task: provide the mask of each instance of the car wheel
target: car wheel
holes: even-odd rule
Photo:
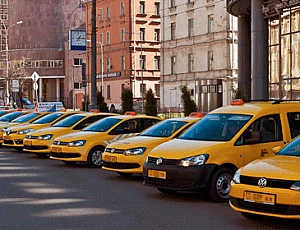
[[[74,161],[63,161],[63,163],[65,163],[67,165],[73,166],[74,165],[78,162]]]
[[[133,175],[133,173],[129,173],[117,172],[120,176],[125,177],[129,177]]]
[[[258,215],[250,213],[241,212],[242,216],[243,216],[248,219],[251,220],[258,220],[263,218],[263,216]]]
[[[221,168],[214,174],[211,180],[211,182],[209,190],[209,195],[210,199],[216,202],[227,202],[229,199],[229,195],[230,183],[233,177],[233,171],[227,168]]]
[[[157,190],[165,194],[175,194],[178,192],[176,190],[172,190],[160,188],[157,188]]]
[[[88,155],[88,157],[87,162],[89,167],[94,167],[92,168],[100,167],[98,168],[102,167],[103,163],[102,159],[102,155],[104,151],[104,148],[99,146],[97,147],[95,147],[91,149]]]

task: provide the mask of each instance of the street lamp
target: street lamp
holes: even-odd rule
[[[16,22],[18,23],[13,24],[8,27],[6,27],[6,25],[0,17],[1,22],[3,25],[3,27],[5,31],[5,46],[6,56],[5,54],[6,58],[6,104],[9,104],[9,96],[10,98],[9,89],[9,81],[8,77],[9,79],[8,72],[9,68],[8,63],[9,65],[8,60],[8,33],[10,28],[16,25],[22,24],[24,22],[20,21]]]

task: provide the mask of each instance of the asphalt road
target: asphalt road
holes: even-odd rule
[[[67,166],[58,161],[40,158],[32,154],[20,153],[12,149],[1,147],[0,155],[0,229],[27,230],[35,229],[44,230],[64,229],[69,230],[90,230],[94,229],[107,230],[125,230],[129,229],[144,230],[153,229],[157,230],[198,229],[227,229],[231,230],[238,229],[299,229],[299,221],[286,221],[270,219],[257,221],[251,221],[244,218],[238,213],[234,212],[226,203],[220,204],[212,202],[202,195],[194,194],[164,195],[153,188],[142,186],[142,176],[135,176],[128,178],[124,178],[114,173],[98,169],[90,169],[85,165]]]

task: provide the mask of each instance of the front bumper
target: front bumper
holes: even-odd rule
[[[24,148],[23,150],[27,152],[40,153],[50,154],[51,153],[50,148],[50,144],[51,146],[52,141],[46,140],[38,140],[32,139],[34,140],[28,139],[24,139],[23,144],[24,144]]]
[[[149,186],[165,189],[177,191],[200,191],[206,189],[209,185],[211,176],[218,166],[213,164],[206,164],[199,166],[194,166],[186,167],[178,166],[174,163],[167,165],[164,164],[159,166],[154,163],[146,162],[144,165],[143,172],[144,180],[143,184]],[[148,175],[149,170],[154,170],[161,171],[165,172],[166,178],[164,179],[152,177]]]
[[[4,146],[13,147],[22,147],[22,148],[24,147],[23,142],[23,141],[25,137],[26,136],[22,134],[12,133],[14,134],[7,135],[3,135],[3,144]]]
[[[56,160],[66,161],[83,162],[87,162],[87,156],[88,154],[83,151],[82,152],[83,148],[77,147],[71,147],[58,145],[56,146],[55,144],[55,147],[51,146],[50,149],[51,153],[50,154],[50,158]]]

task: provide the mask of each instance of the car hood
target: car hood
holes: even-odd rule
[[[68,131],[72,128],[66,127],[48,127],[34,131],[29,134],[33,135],[37,135],[52,134],[59,132],[62,132],[64,130]]]
[[[149,154],[149,156],[158,158],[159,157],[164,157],[170,159],[180,159],[188,157],[212,152],[223,147],[228,143],[226,142],[221,142],[201,141],[189,140],[179,139],[175,139],[164,143],[154,148]]]
[[[241,169],[241,175],[243,175],[255,177],[261,177],[281,179],[288,180],[300,180],[300,171],[299,167],[300,163],[300,157],[286,156],[285,156],[278,155],[274,156],[258,160],[256,160],[248,164]]]
[[[102,134],[101,132],[94,132],[84,131],[80,131],[75,133],[71,133],[64,135],[60,136],[54,140],[64,141],[62,142],[68,142],[76,140],[85,140],[92,137],[95,137],[96,134],[98,136]]]
[[[136,147],[147,147],[145,146],[150,145],[154,144],[158,145],[164,142],[169,140],[169,138],[147,137],[149,136],[136,136],[134,137],[126,138],[122,140],[114,142],[107,147],[111,148],[126,149]]]
[[[12,127],[11,126],[11,131],[14,132],[16,132],[22,130],[31,128],[36,129],[38,129],[49,126],[51,124],[19,124],[21,125],[16,125]]]

